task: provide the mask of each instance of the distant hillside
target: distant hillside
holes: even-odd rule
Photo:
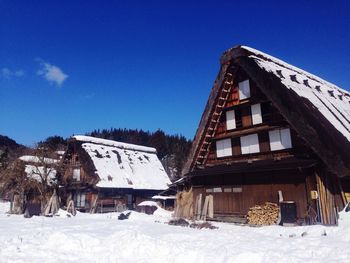
[[[14,140],[6,136],[0,135],[0,167],[6,165],[4,164],[16,158],[23,153],[26,149],[26,147],[20,144],[19,144]]]
[[[87,135],[96,137],[118,141],[122,142],[142,145],[156,148],[159,158],[162,162],[171,180],[176,180],[180,175],[181,169],[184,164],[190,149],[192,142],[183,136],[179,135],[169,135],[165,134],[162,130],[158,130],[155,132],[148,132],[142,130],[124,129],[115,129],[111,129],[95,130]]]

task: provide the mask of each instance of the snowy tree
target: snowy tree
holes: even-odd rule
[[[44,209],[53,192],[58,186],[58,175],[60,168],[60,161],[56,157],[54,152],[50,148],[44,147],[37,147],[34,152],[33,156],[26,158],[21,157],[21,159],[27,163],[25,169],[27,175],[30,179],[35,181],[34,185],[34,189],[39,195],[41,203],[42,209]]]
[[[23,212],[25,201],[32,199],[40,202],[42,211],[44,210],[53,192],[58,187],[58,178],[60,167],[60,161],[56,157],[54,152],[44,147],[38,147],[30,153],[32,154],[22,156],[11,163],[7,167],[1,174],[0,179],[0,186],[3,192],[11,194],[16,205],[15,213],[19,213]]]
[[[2,193],[6,193],[7,195],[11,195],[15,204],[12,208],[12,212],[17,213],[22,213],[24,206],[25,194],[33,188],[35,183],[32,179],[28,177],[25,171],[25,165],[23,161],[17,159],[9,164],[6,168],[2,171],[0,179],[0,188]]]

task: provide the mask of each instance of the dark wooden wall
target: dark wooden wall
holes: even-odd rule
[[[193,185],[194,197],[196,201],[196,196],[201,193],[204,196],[212,194],[214,197],[214,213],[217,215],[246,215],[249,209],[255,205],[269,202],[278,203],[278,191],[281,190],[285,201],[295,201],[297,206],[297,217],[304,220],[307,218],[307,205],[310,200],[309,191],[316,190],[315,184],[308,187],[306,181],[307,176],[311,176],[311,174],[296,171],[284,171],[268,173],[243,174],[239,175],[231,175],[231,180],[226,179],[229,175],[215,176],[217,180],[208,177],[196,181],[203,183],[202,185]],[[237,190],[241,188],[242,192],[224,192],[227,188],[233,188]],[[205,190],[214,188],[221,188],[222,192],[208,192]],[[211,182],[215,180],[217,184]]]
[[[298,135],[288,124],[284,118],[260,90],[251,79],[250,82],[251,97],[243,100],[239,100],[238,91],[238,83],[243,80],[248,79],[248,76],[241,70],[235,75],[235,84],[231,92],[230,98],[223,110],[217,129],[210,145],[209,152],[205,165],[212,165],[247,159],[256,158],[264,160],[269,159],[290,157],[298,155],[313,155],[312,151]],[[291,132],[292,148],[288,149],[270,152],[269,131],[280,127],[289,127]],[[259,153],[241,155],[240,137],[245,135],[254,134],[258,134],[260,151]],[[232,156],[223,157],[217,158],[216,153],[216,141],[230,137],[232,146]],[[251,105],[259,102],[261,106],[262,124],[252,125]],[[236,129],[232,130],[227,130],[226,119],[226,112],[234,109],[236,117]]]

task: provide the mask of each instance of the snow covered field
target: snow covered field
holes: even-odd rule
[[[75,217],[68,217],[64,214],[55,218],[35,217],[27,220],[21,216],[4,214],[8,209],[8,203],[0,203],[0,262],[126,262],[172,262],[187,263],[194,262],[198,263],[205,262],[289,262],[350,262],[350,225],[337,227],[312,226],[302,227],[282,227],[276,226],[255,228],[251,227],[219,223],[215,224],[219,229],[214,230],[202,229],[202,230],[164,224],[168,219],[165,214],[150,216],[133,212],[128,220],[117,220],[118,213],[90,215],[91,214],[79,214]]]

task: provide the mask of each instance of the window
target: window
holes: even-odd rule
[[[250,87],[249,80],[244,80],[246,81],[239,82],[238,87],[239,85],[239,96],[240,100],[242,100],[250,97]]]
[[[227,193],[232,192],[232,188],[224,188],[224,193]]]
[[[270,148],[272,152],[273,151],[285,149],[292,148],[291,138],[290,129],[288,128],[284,128],[286,129],[280,129],[269,131]]]
[[[227,111],[226,114],[226,120],[227,130],[235,129],[236,128],[235,111],[233,110],[229,111]]]
[[[217,188],[213,188],[213,192],[216,193],[221,193],[222,192],[222,188],[220,187],[215,187]]]
[[[254,125],[262,123],[262,122],[261,105],[259,104],[253,104],[255,105],[251,105],[252,120],[252,124]]]
[[[77,193],[76,196],[76,207],[85,207],[85,193]]]
[[[225,140],[220,140],[216,142],[216,149],[217,157],[220,158],[218,157],[232,156],[232,150],[231,139],[223,139]]]
[[[73,179],[77,181],[80,181],[80,168],[76,168],[78,169],[74,169],[73,172]]]
[[[241,146],[241,150],[242,154],[247,154],[260,152],[260,150],[258,136],[257,134],[250,134],[252,135],[243,136],[240,138]]]
[[[242,191],[242,186],[238,185],[234,186],[233,185],[232,192],[235,193],[241,193]]]

